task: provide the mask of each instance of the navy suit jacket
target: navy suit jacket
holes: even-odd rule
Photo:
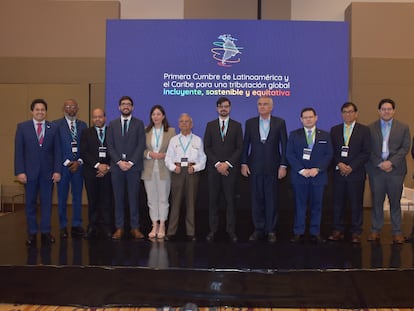
[[[316,129],[315,142],[311,154],[310,160],[303,159],[303,154],[304,148],[308,148],[305,131],[302,127],[296,130],[291,132],[289,138],[287,146],[287,158],[291,168],[291,184],[304,184],[311,183],[315,185],[325,185],[327,182],[327,170],[332,159],[333,153],[331,141],[329,133],[320,129]],[[303,169],[309,169],[311,168],[317,168],[321,171],[314,177],[305,178],[298,173]]]
[[[130,161],[134,163],[131,170],[143,171],[143,153],[145,149],[146,141],[144,125],[142,121],[132,116],[129,126],[127,134],[122,136],[121,118],[118,118],[110,122],[107,133],[107,138],[108,150],[111,160],[111,169],[119,169],[116,163],[122,160],[122,154],[126,154],[126,161]]]
[[[101,145],[95,126],[85,129],[82,134],[81,141],[80,156],[84,162],[84,166],[83,173],[85,177],[95,178],[96,176],[97,169],[94,167],[98,162],[102,164],[110,164],[110,157],[107,149],[106,158],[99,158],[99,148]],[[103,146],[107,148],[107,132],[108,128],[106,128],[105,136]]]
[[[208,169],[216,170],[214,165],[218,162],[228,161],[233,167],[238,167],[240,162],[240,155],[242,150],[243,138],[241,124],[235,120],[229,119],[227,131],[223,141],[220,130],[218,118],[207,124],[204,136],[204,150],[207,156],[207,165]]]
[[[36,131],[34,127],[33,120],[29,120],[18,124],[17,127],[15,139],[15,176],[22,173],[26,174],[28,181],[35,180],[39,178],[51,179],[54,172],[61,173],[60,156],[60,148],[58,134],[58,127],[53,123],[46,121],[45,124],[45,130],[43,143],[40,147],[38,140]]]
[[[278,170],[281,165],[287,165],[286,155],[287,133],[285,120],[277,117],[271,116],[270,125],[270,130],[268,134],[266,142],[262,143],[260,136],[259,123],[259,117],[252,118],[247,120],[245,126],[245,130],[241,160],[241,164],[248,164],[250,170],[252,174],[270,174],[268,175],[278,174]]]
[[[368,127],[359,123],[355,123],[348,145],[349,149],[347,157],[341,157],[342,146],[345,145],[343,132],[344,124],[342,123],[331,128],[331,136],[334,154],[333,161],[334,166],[341,162],[352,167],[352,172],[346,178],[349,180],[363,180],[366,176],[365,165],[369,158],[371,149],[370,134]],[[339,174],[339,169],[334,171]]]
[[[59,137],[61,145],[61,162],[62,166],[66,159],[71,161],[75,161],[79,159],[80,155],[81,137],[82,133],[87,127],[86,123],[77,119],[76,118],[77,142],[78,151],[75,157],[72,151],[72,145],[71,147],[72,137],[71,132],[69,126],[65,117],[55,121],[59,128]]]

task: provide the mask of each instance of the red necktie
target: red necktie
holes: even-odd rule
[[[37,123],[37,135],[39,143],[39,145],[42,145],[44,137],[42,133],[42,123]]]

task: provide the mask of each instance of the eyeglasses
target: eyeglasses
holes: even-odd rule
[[[131,106],[133,105],[129,102],[121,102],[120,106]]]
[[[216,107],[221,108],[227,109],[231,106],[229,105],[219,105]]]
[[[79,107],[72,105],[65,105],[64,108],[67,109],[76,109]]]
[[[345,114],[350,114],[355,113],[355,110],[343,110],[342,113]]]

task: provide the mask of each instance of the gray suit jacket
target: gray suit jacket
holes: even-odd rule
[[[146,133],[146,148],[143,153],[144,161],[144,171],[142,172],[141,179],[144,180],[151,180],[155,160],[147,158],[148,153],[153,150],[151,142],[152,138],[152,130]],[[166,153],[170,139],[176,135],[175,128],[169,127],[168,131],[163,133],[163,137],[159,153]],[[170,179],[170,172],[165,165],[165,160],[160,160],[158,161],[160,177],[161,180]]]
[[[411,141],[411,137],[409,127],[405,124],[393,119],[389,140],[389,155],[388,160],[393,164],[393,169],[389,174],[397,176],[405,175],[407,172],[406,156],[410,149]],[[378,168],[378,166],[382,161],[382,145],[383,141],[381,129],[381,123],[379,119],[373,123],[369,125],[371,136],[371,150],[370,159],[367,164],[367,172],[372,176],[379,174],[383,171]]]
[[[126,154],[126,161],[130,161],[134,163],[134,165],[131,170],[143,171],[143,152],[145,148],[145,131],[143,122],[136,118],[132,117],[129,126],[127,134],[123,137],[120,117],[110,122],[108,129],[107,138],[108,152],[110,156],[112,164],[110,168],[119,169],[116,163],[122,160],[122,154]]]

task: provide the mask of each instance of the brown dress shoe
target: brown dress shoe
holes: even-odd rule
[[[396,244],[403,244],[405,240],[403,236],[400,234],[396,234],[398,235],[394,235],[393,238],[393,243]]]
[[[122,238],[123,234],[123,229],[117,229],[113,235],[112,234],[112,239],[115,240],[120,240]]]
[[[360,244],[361,242],[361,238],[359,234],[352,234],[351,242],[354,244]]]
[[[367,240],[368,241],[372,242],[375,241],[379,241],[380,239],[380,237],[379,233],[375,232],[371,232],[368,237]]]
[[[328,238],[329,241],[339,241],[344,239],[344,236],[343,232],[336,230],[334,231],[333,231],[331,235]]]
[[[144,237],[144,236],[139,230],[135,228],[136,229],[132,229],[131,232],[131,234],[132,238],[137,240],[138,239],[143,239]]]

